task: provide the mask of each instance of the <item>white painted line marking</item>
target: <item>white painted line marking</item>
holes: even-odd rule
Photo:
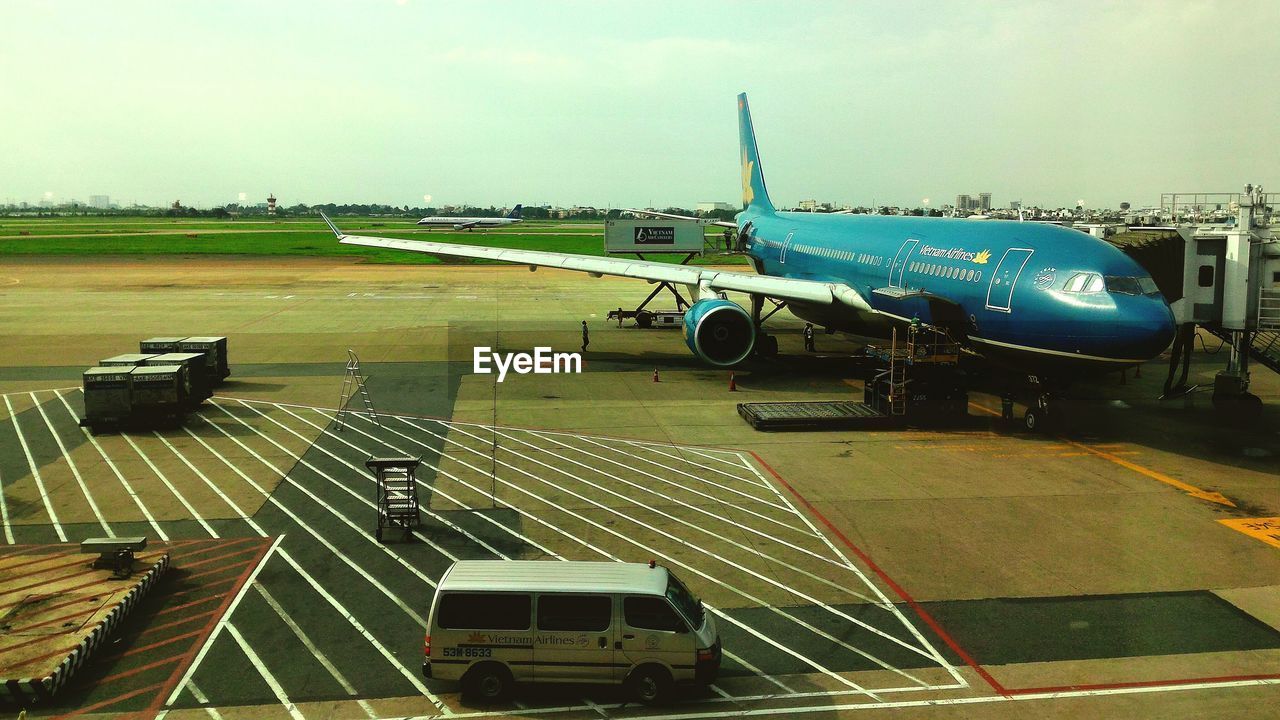
[[[773,491],[810,529],[815,535],[819,536],[832,552],[849,568],[854,571],[863,582],[876,596],[899,620],[910,633],[926,648],[933,660],[946,669],[955,681],[967,686],[968,682],[944,657],[936,648],[883,592],[859,567],[833,544],[830,539],[815,526],[807,515],[800,512],[792,502],[752,464],[744,454],[739,453],[739,457],[743,464],[769,486]]]
[[[781,505],[737,489],[670,466],[643,456],[628,453],[618,448],[594,440],[585,436],[581,436],[582,440],[602,448],[678,474],[694,480],[742,497],[752,502],[763,504],[785,512],[788,509]],[[539,432],[529,431],[531,435],[538,436]]]
[[[709,581],[720,585],[832,642],[863,656],[888,670],[895,672],[917,683],[927,684],[917,678],[878,659],[871,655],[836,638],[828,633],[753,596],[688,564],[644,544],[626,535],[599,523],[528,490],[487,472],[482,472],[502,484],[605,532],[645,551],[652,557],[660,557],[672,565],[680,567]],[[759,634],[761,639],[774,645],[834,679],[858,690],[862,690],[874,698],[874,694],[848,679],[831,671],[812,659],[803,656]],[[549,485],[607,511],[612,510],[583,496],[567,490],[499,459],[497,463],[545,484]],[[403,422],[448,442],[460,445],[464,449],[483,457],[482,453],[469,447],[438,435],[402,418],[398,418]],[[755,635],[755,631],[733,618],[724,615],[726,620]],[[704,604],[708,609],[712,606]]]
[[[347,620],[356,631],[360,634],[394,667],[408,680],[415,689],[426,697],[445,714],[452,714],[451,710],[421,682],[415,673],[405,666],[354,617],[334,596],[327,591],[286,551],[281,549],[278,555],[284,560],[320,595],[340,614]]]
[[[429,507],[420,506],[421,512],[462,534],[494,554],[505,559],[509,558],[483,541],[434,512]],[[328,436],[368,456],[373,456],[374,454],[350,442],[324,427],[310,421],[283,407],[277,407],[281,411],[322,432],[322,436]],[[376,484],[377,480],[371,477],[367,468],[362,469],[319,445],[317,440],[313,447],[348,467],[360,477]],[[452,561],[458,561],[458,557],[418,531],[413,531],[412,535],[425,543]],[[262,413],[246,404],[240,403],[255,412]],[[415,481],[418,486],[424,485],[419,481]]]
[[[76,482],[82,491],[95,517],[108,537],[114,538],[116,536],[103,516],[93,496],[80,473],[77,466],[34,392],[30,392],[30,396],[45,424],[56,443]]]
[[[931,660],[935,659],[925,651],[829,605],[805,593],[702,547],[560,485],[498,459],[498,463],[562,492],[573,496],[607,513],[645,529],[768,584],[795,595],[845,620]],[[861,649],[847,643],[761,600],[760,604],[844,648],[920,684],[927,684],[910,674],[897,668]],[[630,502],[630,498],[564,471],[559,471],[597,489]],[[507,448],[503,449],[540,466],[558,470],[552,466]],[[618,535],[635,545],[652,550],[626,535]],[[454,428],[458,432],[473,438],[478,437],[458,428]],[[714,580],[729,589],[733,587],[726,582]],[[555,507],[559,506],[538,496],[544,502]],[[672,562],[678,562],[668,555],[667,559]],[[721,539],[731,543],[726,537]]]
[[[399,607],[421,627],[426,627],[426,621],[413,609],[372,575],[335,546],[308,524],[272,496],[273,505],[286,514],[337,557]],[[368,542],[432,587],[436,585],[435,581],[419,571],[402,558],[364,532],[347,517],[317,497],[312,492],[241,443],[244,448],[271,469],[281,475],[283,480],[302,492],[340,521],[355,531],[356,536]],[[222,411],[285,452],[292,454],[273,440],[219,406],[215,404]],[[301,459],[301,463],[335,484],[341,485]],[[202,414],[203,419],[228,437],[232,437]]]
[[[223,717],[216,707],[209,705],[209,699],[193,682],[189,682],[187,686],[195,698],[204,708],[207,714],[214,720],[223,720]],[[157,716],[157,720],[161,720],[162,716],[168,714],[167,709]]]
[[[770,682],[789,694],[796,695],[796,691],[791,688],[772,675],[768,674],[743,658],[729,651],[722,648],[722,654],[756,675]],[[746,699],[744,698],[737,698],[740,700]]]
[[[81,427],[80,429],[119,481],[127,494],[133,501],[161,541],[168,541],[169,537],[160,526],[142,501],[140,496],[128,481],[88,429]],[[54,391],[72,418],[78,422],[79,418],[60,391]]]
[[[701,469],[727,477],[734,481],[756,487],[765,487],[758,482],[705,465],[695,462],[683,456],[666,452],[651,445],[645,445],[627,441],[627,445],[650,451],[681,462],[697,467]],[[684,452],[684,448],[676,448],[676,452]]]
[[[247,522],[261,535],[265,535],[260,529],[253,525],[251,518],[214,483],[195,465],[166,438],[157,431],[153,430],[153,434],[187,467],[229,507],[238,518]]]
[[[484,513],[477,513],[477,517],[488,522],[497,528],[538,549],[545,554],[560,560],[566,559],[559,554],[534,540],[517,532],[493,519]],[[439,482],[434,486],[428,486],[419,479],[418,484],[422,487],[443,497],[466,511],[475,509],[455,498],[440,487]],[[440,476],[446,477],[480,494],[486,494],[454,475],[423,459],[422,465],[430,468]],[[383,442],[393,449],[406,455],[413,454],[380,440],[352,425],[346,427],[377,441]],[[419,445],[431,449],[419,441],[388,426],[384,429]],[[317,407],[315,411],[325,417],[331,417]],[[503,554],[495,550],[495,554],[505,558]],[[367,418],[361,418],[371,423]]]
[[[260,582],[255,581],[252,585],[277,615],[312,654],[315,659],[323,666],[348,695],[353,696],[358,695],[356,689],[319,648],[315,644],[303,629],[292,618]],[[360,698],[357,702],[370,719],[378,715],[366,700]]]
[[[178,500],[197,522],[214,538],[220,537],[216,531],[206,522],[166,476],[162,473],[127,433],[122,433],[121,436]]]
[[[298,456],[293,455],[300,463],[363,504],[378,512],[377,505],[334,478]],[[377,483],[368,473],[367,469],[363,471],[335,454],[315,443],[311,443],[311,447],[325,454],[354,471],[358,477]],[[378,543],[386,553],[434,588],[435,581],[423,574],[389,548]],[[457,557],[415,530],[413,535],[452,561],[458,561]],[[285,425],[252,407],[241,403],[246,408],[307,442],[312,442]],[[293,482],[303,492],[314,499],[317,503],[325,504],[323,500],[316,496],[309,490]],[[364,531],[349,521],[346,523],[360,534],[365,535]],[[282,446],[277,446],[286,452]]]
[[[22,450],[27,461],[41,498],[53,525],[60,542],[67,542],[67,537],[59,521],[43,483],[41,475],[28,446],[8,395],[4,395],[3,399]]]
[[[229,626],[230,618],[236,608],[247,592],[249,585],[255,581],[257,576],[278,548],[285,536],[281,535],[274,540],[268,551],[254,568],[215,626],[180,680],[174,687],[165,703],[166,707],[172,706],[183,688],[191,679],[203,661],[207,653],[223,629]]]
[[[265,498],[270,500],[270,494],[235,465],[201,438],[184,425],[182,429],[192,438],[252,487]],[[237,514],[241,516],[250,527],[262,536],[267,536],[267,532],[242,510],[228,499],[228,503]]]
[[[876,601],[841,584],[801,569],[754,548],[728,539],[724,534],[687,521],[654,508],[649,509],[697,531],[721,539],[754,555],[782,565],[794,571],[875,606],[881,606]],[[729,520],[723,515],[714,513],[690,503],[686,505],[687,509],[716,521],[727,523],[740,530],[754,534],[772,543],[779,543],[796,551],[807,554],[823,562],[847,569],[845,564],[756,529],[742,523]],[[604,476],[616,482],[632,487],[660,498],[671,500],[673,496],[664,494],[548,449],[537,448],[540,452]],[[518,438],[502,433],[497,433],[503,437],[531,447],[536,447]],[[636,501],[606,489],[600,488],[629,502]],[[581,479],[557,468],[552,469],[576,479]],[[570,450],[575,448],[552,440]]]
[[[226,626],[228,631],[247,658],[270,688],[277,699],[294,720],[305,720],[305,717],[289,699],[282,687],[276,679],[265,666],[261,659],[245,640],[235,626],[228,623]]]
[[[621,461],[602,456],[587,449],[561,443],[564,446],[604,462],[618,466],[639,474],[664,484],[696,495],[716,503],[727,504],[742,512],[775,525],[808,535],[806,531],[801,528],[763,514],[742,505],[735,505],[723,499],[641,469]],[[541,433],[529,431],[529,434],[540,439],[548,440]],[[408,422],[402,418],[398,418],[403,422]],[[583,440],[591,441],[583,436]]]

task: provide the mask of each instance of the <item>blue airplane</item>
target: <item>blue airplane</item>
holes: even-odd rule
[[[777,212],[768,196],[746,95],[738,95],[743,211],[735,217],[739,241],[756,274],[698,268],[648,261],[346,235],[325,218],[342,243],[400,249],[439,255],[492,259],[537,267],[544,266],[686,285],[696,300],[683,317],[685,344],[705,363],[723,367],[737,365],[753,353],[776,349],[776,340],[759,333],[761,309],[765,298],[786,302],[791,313],[830,330],[885,337],[893,328],[918,322],[944,328],[965,347],[1018,375],[1039,377],[1042,387],[1056,387],[1081,376],[1131,367],[1155,357],[1169,346],[1176,330],[1172,313],[1148,272],[1114,246],[1078,231],[1041,223],[891,216]],[[750,295],[751,311],[723,297],[726,290]],[[1047,395],[1035,405],[1043,411]]]

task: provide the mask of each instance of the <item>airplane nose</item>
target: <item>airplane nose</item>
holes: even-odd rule
[[[1170,309],[1163,299],[1158,297],[1144,297],[1139,300],[1140,307],[1135,309],[1136,321],[1130,324],[1129,330],[1133,343],[1133,356],[1148,359],[1156,357],[1170,346],[1176,333],[1176,324]]]

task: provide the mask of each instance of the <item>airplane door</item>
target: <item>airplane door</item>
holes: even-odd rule
[[[788,233],[781,247],[779,263],[785,264],[787,252],[793,236],[794,236],[794,231]]]
[[[1019,276],[1034,251],[1026,248],[1009,248],[1004,254],[992,275],[989,286],[986,304],[986,309],[1009,313],[1011,309],[1012,294]]]
[[[895,257],[890,269],[889,278],[889,283],[890,287],[903,287],[902,280],[909,256],[919,241],[915,239],[908,239],[903,243]]]

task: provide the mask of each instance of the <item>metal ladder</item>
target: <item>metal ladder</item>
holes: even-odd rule
[[[892,341],[890,357],[889,397],[891,416],[902,416],[906,414],[906,376],[907,354],[908,350],[900,350],[898,343],[898,333],[896,327],[892,334]]]
[[[358,357],[353,350],[348,349],[349,358],[340,397],[336,422],[339,432],[345,428],[346,422],[347,407],[354,393],[358,392],[362,400],[365,412],[374,423],[381,427],[380,419],[374,407],[360,371],[360,366]]]

